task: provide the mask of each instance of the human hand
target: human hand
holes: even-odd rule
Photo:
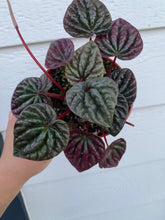
[[[9,116],[8,125],[7,127],[6,136],[4,144],[4,148],[1,159],[0,158],[0,163],[7,169],[9,173],[11,172],[15,177],[25,182],[30,178],[35,175],[39,173],[48,166],[48,165],[51,161],[52,160],[40,161],[33,161],[16,157],[13,156],[13,151],[14,133],[13,135],[14,129],[14,125],[17,119],[10,111]]]
[[[31,161],[29,160],[16,157],[13,156],[14,128],[15,123],[17,119],[15,118],[11,112],[9,114],[8,127],[7,125],[6,135],[3,152],[2,151],[2,156],[0,159],[0,217],[1,217],[5,210],[20,190],[26,181],[33,176],[39,173],[48,166],[48,164],[52,161],[50,160],[44,161],[38,162],[40,161]]]

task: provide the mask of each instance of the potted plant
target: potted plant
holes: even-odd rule
[[[46,56],[45,63],[46,69],[39,63],[26,44],[20,32],[12,11],[9,0],[7,0],[13,23],[19,36],[30,55],[39,67],[44,73],[40,78],[36,77],[29,77],[20,82],[13,93],[11,104],[12,113],[17,117],[14,130],[14,155],[18,157],[39,161],[53,158],[63,151],[70,162],[79,172],[85,171],[97,164],[102,168],[113,167],[117,166],[126,149],[126,141],[121,138],[115,141],[109,145],[106,138],[107,135],[117,136],[126,123],[133,125],[126,121],[132,109],[136,96],[137,89],[135,76],[131,70],[127,68],[122,69],[116,62],[117,58],[123,60],[129,60],[134,58],[142,52],[143,44],[140,34],[137,29],[122,18],[113,21],[109,12],[105,5],[100,0],[73,0],[67,9],[63,20],[64,28],[72,37],[81,38],[87,38],[86,44],[82,46],[75,51],[73,42],[69,39],[65,38],[59,39],[51,43]],[[108,57],[114,57],[113,61]],[[102,139],[103,136],[105,144]]]

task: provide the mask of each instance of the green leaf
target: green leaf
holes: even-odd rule
[[[115,141],[109,146],[107,148],[105,152],[104,156],[100,162],[99,164],[100,168],[109,168],[116,167],[121,159],[124,153],[125,153],[126,147],[126,141],[123,139],[121,138]]]
[[[124,68],[122,69],[113,71],[109,76],[109,77],[115,81],[118,86],[120,92],[126,99],[128,103],[129,107],[130,108],[134,101],[135,101],[136,97],[137,90],[136,79],[133,73],[130,69],[126,68]]]
[[[23,109],[32,104],[37,103],[45,103],[51,105],[52,105],[51,98],[50,98],[45,95],[52,86],[52,82],[50,82],[50,80],[43,76],[40,77],[42,78],[34,77],[30,77],[25,79],[19,83],[14,92],[12,97],[11,104],[12,113],[17,117],[19,116]]]
[[[108,10],[104,4],[101,1],[97,0],[73,0],[71,4],[68,8],[65,14],[63,24],[64,22],[64,27],[67,33],[68,32],[71,36],[76,37],[83,37],[87,38],[92,36],[95,34],[101,34],[108,33],[111,27],[111,20],[112,22],[111,16]]]
[[[46,74],[42,74],[40,77],[40,78],[42,82],[42,87],[41,91],[46,92],[47,92],[51,89],[53,85],[52,81],[48,78]]]
[[[107,78],[100,77],[98,78],[92,79],[87,81],[76,84],[70,89],[68,90],[66,94],[66,98],[67,104],[71,111],[77,115],[78,116],[86,120],[97,124],[101,126],[109,127],[113,124],[113,119],[116,103],[117,105],[118,89],[116,83],[112,80],[106,77]]]
[[[105,70],[103,62],[98,46],[92,41],[90,41],[76,51],[74,56],[72,60],[69,65],[66,66],[65,73],[66,77],[70,83],[72,85],[79,82],[98,77],[103,76],[105,72]]]
[[[111,134],[112,136],[116,136],[122,129],[125,123],[128,113],[128,108],[129,110],[128,104],[126,99],[123,95],[119,94],[117,104],[115,108],[114,118],[113,119],[113,123],[111,127],[109,128],[103,128],[106,132]]]
[[[52,107],[46,104],[33,104],[29,106],[22,111],[15,124],[14,131],[14,156],[28,159],[38,161],[50,159],[57,155],[67,146],[69,139],[69,130],[67,125],[64,121],[60,120],[56,120],[56,114]]]

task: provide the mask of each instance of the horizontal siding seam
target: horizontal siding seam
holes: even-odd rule
[[[56,39],[51,39],[40,41],[28,42],[27,40],[26,42],[28,46],[36,46],[42,44],[47,44],[57,39],[55,38]],[[163,31],[165,30],[165,26],[163,27],[158,27],[146,29],[139,29],[140,33],[154,31],[159,31],[163,30]],[[22,47],[24,46],[20,43],[21,44],[10,45],[2,47],[1,45],[0,50],[3,49],[1,50],[6,49],[10,49],[15,48]],[[79,38],[66,37],[71,40],[73,39],[77,39]],[[82,37],[80,40],[83,39]],[[62,36],[61,37],[62,39]]]
[[[116,168],[113,168],[113,172],[118,172],[119,171],[123,169],[133,168],[136,167],[140,167],[145,165],[149,165],[155,163],[163,162],[164,161],[165,163],[165,158],[161,158],[157,160],[153,160],[141,163],[133,164],[129,165]],[[72,177],[68,177],[60,179],[45,181],[37,183],[31,183],[27,185],[23,186],[26,188],[33,186],[39,185],[43,185],[44,183],[44,185],[56,182],[62,182],[67,180],[76,179],[80,177],[78,176],[70,176]],[[85,177],[93,175],[105,174],[109,172],[108,168],[107,170],[103,170],[92,172],[94,173],[80,174],[80,175]],[[114,169],[115,169],[117,170],[115,171]]]
[[[92,217],[100,215],[109,214],[113,212],[121,212],[121,211],[126,209],[124,208],[125,209],[120,208],[121,209],[115,209],[111,211],[99,212],[97,214],[93,214],[84,216],[84,215],[76,217],[68,218],[65,220],[79,220],[79,218],[83,218],[86,219],[88,217]],[[138,208],[146,206],[151,205],[157,202],[161,202],[165,201],[165,197],[164,199],[158,200],[153,200],[152,202],[146,203],[139,203],[138,205],[128,206],[127,209],[136,208],[136,207]]]

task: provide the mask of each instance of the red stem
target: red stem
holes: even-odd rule
[[[108,148],[108,143],[105,133],[103,129],[101,129],[101,131],[103,135],[105,142]]]
[[[90,41],[92,41],[92,37],[90,37]]]
[[[28,52],[29,54],[35,62],[39,67],[47,76],[62,92],[66,93],[66,91],[55,81],[47,71],[39,62],[35,57],[31,51],[30,50],[23,38],[20,32],[18,27],[16,27],[16,30],[24,46]]]
[[[12,21],[17,32],[24,46],[28,52],[29,54],[35,62],[39,67],[47,76],[62,92],[66,93],[66,91],[56,82],[46,70],[39,62],[35,57],[31,51],[30,50],[23,38],[19,30],[19,29],[18,25],[14,16],[14,14],[12,10],[11,4],[10,4],[9,0],[7,0],[8,5]]]
[[[105,77],[108,77],[112,70],[115,64],[117,57],[118,56],[115,56],[113,61],[110,67],[110,68],[106,74]]]
[[[56,118],[57,119],[61,119],[62,118],[71,112],[69,108],[68,110],[67,110]]]
[[[135,125],[131,123],[126,121],[125,123],[133,127],[135,127]]]
[[[65,97],[65,96],[53,93],[46,93],[45,95],[49,97],[55,98],[63,101]]]

